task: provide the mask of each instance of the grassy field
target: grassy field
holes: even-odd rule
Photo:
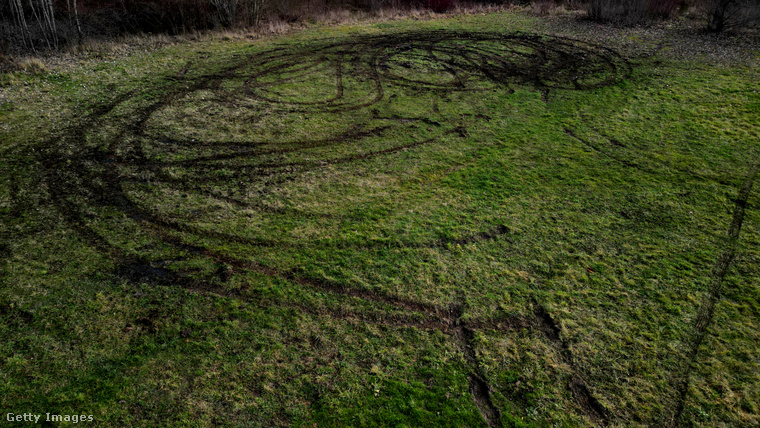
[[[655,43],[635,53],[618,39],[603,43],[553,34],[546,23],[525,15],[508,12],[321,28],[264,40],[208,40],[150,48],[124,55],[81,56],[38,72],[3,75],[0,95],[0,407],[3,414],[93,415],[96,426],[750,426],[760,424],[760,224],[757,174],[760,161],[760,71],[746,64],[675,58]]]

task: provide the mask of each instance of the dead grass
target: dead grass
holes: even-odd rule
[[[615,43],[620,51],[631,57],[649,57],[656,54],[668,59],[689,61],[696,60],[735,66],[740,65],[756,67],[760,61],[760,52],[757,48],[760,44],[760,34],[749,30],[712,34],[703,31],[705,24],[698,10],[691,10],[690,14],[674,20],[654,22],[647,26],[623,28],[593,23],[573,13],[550,15],[541,21],[542,30],[574,38],[579,38],[599,44]]]
[[[47,73],[48,69],[44,61],[37,57],[24,57],[17,59],[10,56],[1,55],[0,58],[0,72],[9,73],[18,72],[35,75]]]
[[[12,56],[7,55],[3,54],[0,54],[0,72],[4,72],[12,70],[15,62]]]
[[[123,57],[145,49],[153,49],[192,41],[217,40],[228,41],[250,39],[261,39],[271,36],[287,34],[314,26],[332,26],[407,20],[432,20],[443,16],[470,15],[481,15],[509,10],[514,11],[527,10],[527,7],[510,4],[495,5],[481,4],[460,4],[449,12],[439,13],[423,8],[384,7],[370,12],[351,10],[340,8],[317,8],[302,11],[296,20],[281,16],[271,16],[261,22],[260,26],[206,31],[195,31],[178,35],[156,34],[140,34],[115,37],[91,38],[85,39],[82,43],[70,45],[61,52],[38,53],[36,57],[41,68],[27,61],[20,65],[15,63],[11,57],[5,56],[0,59],[0,71],[25,71],[44,70],[46,65],[67,64],[83,58],[94,58],[98,59]],[[567,13],[565,6],[547,7],[546,16],[555,16]]]
[[[545,16],[561,14],[567,13],[564,4],[558,4],[551,0],[540,0],[532,2],[531,7],[531,12],[538,16]]]
[[[363,12],[354,12],[344,9],[332,9],[324,12],[317,18],[317,22],[324,24],[333,25],[344,23],[355,23],[366,18],[367,14]]]

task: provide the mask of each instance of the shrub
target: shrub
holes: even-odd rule
[[[26,73],[31,74],[43,74],[47,72],[47,69],[45,65],[40,59],[36,58],[25,58],[16,62],[16,67],[17,69]]]
[[[531,10],[533,14],[540,16],[545,16],[563,13],[567,11],[565,2],[558,2],[554,0],[535,0],[531,2]],[[572,6],[571,4],[567,4],[567,6]]]
[[[719,32],[726,29],[744,27],[752,27],[760,25],[760,2],[757,0],[710,0],[706,9],[708,13],[707,30],[715,32]]]
[[[436,12],[443,12],[447,11],[451,9],[455,6],[455,0],[427,0],[427,7]]]
[[[648,0],[648,12],[650,17],[667,18],[673,17],[686,3],[682,0]]]
[[[591,0],[589,4],[589,17],[594,21],[619,24],[624,25],[633,25],[643,23],[656,18],[666,18],[675,14],[683,4],[683,0]]]
[[[228,22],[218,19],[214,2],[210,0],[174,0],[152,1],[125,0],[122,4],[122,9],[128,19],[130,30],[135,31],[141,31],[158,33],[163,32],[174,34],[190,30],[203,30],[218,27]]]

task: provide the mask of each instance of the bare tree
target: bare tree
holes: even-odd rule
[[[760,3],[756,0],[711,0],[708,19],[708,30],[716,32],[720,32],[727,28],[735,27],[750,26],[760,24]]]
[[[48,48],[57,49],[58,47],[58,38],[55,24],[52,0],[39,0],[35,6],[35,0],[29,0],[29,6],[34,17],[38,23],[42,36],[47,44]]]
[[[256,27],[260,25],[263,14],[264,9],[267,5],[267,0],[243,0],[243,16],[244,16],[246,25]]]
[[[238,0],[235,5],[238,9],[245,25],[256,27],[260,25],[264,10],[268,4],[268,0]]]
[[[16,21],[22,39],[22,43],[25,49],[30,49],[33,51],[35,50],[34,45],[29,28],[26,21],[25,14],[21,0],[10,0],[12,12]]]
[[[82,32],[80,23],[79,18],[77,4],[77,0],[73,0],[73,8],[76,25],[78,38],[78,42],[81,46],[83,35],[82,37]],[[124,6],[123,3],[122,1],[122,6]]]
[[[59,42],[57,30],[55,21],[55,17],[53,4],[53,0],[43,0],[42,9],[42,14],[44,18],[45,26],[46,29],[49,33],[53,42],[53,47],[57,50],[59,46]]]
[[[45,30],[38,14],[34,6],[34,2],[33,0],[29,0],[29,5],[31,9],[32,13],[32,14],[38,23],[40,27],[41,33],[43,36],[49,48],[51,47],[47,32]]]
[[[238,8],[238,0],[212,0],[212,4],[214,8],[216,14],[216,18],[221,25],[225,27],[232,26],[236,17]]]

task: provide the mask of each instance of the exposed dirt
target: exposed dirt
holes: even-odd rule
[[[608,412],[589,391],[584,381],[577,377],[572,377],[568,383],[568,387],[576,401],[576,403],[580,406],[591,421],[598,425],[605,426],[609,424]]]
[[[134,283],[145,283],[159,285],[169,285],[176,284],[179,279],[179,275],[174,271],[161,267],[157,267],[148,262],[133,261],[124,264],[116,270],[116,275],[127,279]]]
[[[568,388],[572,394],[576,403],[583,411],[590,420],[596,425],[607,426],[610,421],[609,411],[594,397],[579,374],[573,359],[573,356],[568,342],[561,337],[561,330],[559,326],[543,306],[534,301],[534,308],[535,322],[538,329],[543,332],[548,341],[558,352],[563,360],[574,372],[571,376],[568,382]]]
[[[459,344],[464,354],[465,359],[472,371],[469,375],[468,379],[470,390],[473,400],[487,424],[492,427],[496,427],[500,426],[501,412],[493,403],[491,396],[491,389],[481,368],[475,352],[474,331],[464,326],[458,326],[453,333],[454,340]]]

